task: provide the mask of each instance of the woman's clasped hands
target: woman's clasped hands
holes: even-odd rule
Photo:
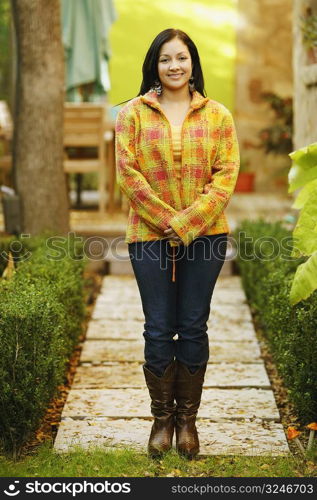
[[[168,227],[168,229],[164,230],[164,234],[166,235],[169,240],[174,241],[178,243],[182,243],[182,240],[177,234],[171,227]]]

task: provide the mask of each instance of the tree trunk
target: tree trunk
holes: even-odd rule
[[[303,43],[300,18],[306,15],[309,5],[313,10],[313,14],[317,15],[317,0],[295,0],[293,3],[293,38],[294,42],[293,59],[294,81],[294,149],[298,149],[304,147],[313,142],[317,142],[317,64],[309,65],[307,59],[306,49]],[[294,193],[298,194],[298,190]]]
[[[13,18],[16,36],[17,60],[17,73],[15,99],[13,157],[14,183],[21,202],[21,231],[33,236],[48,231],[64,236],[69,230],[68,197],[65,176],[63,169],[63,117],[64,95],[64,55],[61,35],[60,0],[11,0]]]

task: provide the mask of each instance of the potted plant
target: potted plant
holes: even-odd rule
[[[308,64],[313,64],[317,63],[317,15],[312,13],[311,9],[307,9],[307,15],[301,17],[301,27],[303,44],[306,46],[307,52],[307,60]]]
[[[285,162],[278,168],[272,169],[271,175],[274,180],[276,187],[283,189],[287,186],[288,178],[288,172],[290,167],[288,154],[293,150],[293,102],[291,97],[281,97],[272,92],[263,92],[261,96],[263,100],[268,102],[271,108],[274,112],[275,116],[271,124],[257,133],[260,140],[260,147],[263,148],[266,154],[272,154],[278,156],[281,160],[285,157]]]
[[[283,98],[272,92],[263,92],[261,96],[263,100],[267,101],[274,112],[275,116],[273,123],[269,126],[259,131],[259,136],[261,143],[261,147],[263,147],[266,153],[272,153],[278,155],[286,155],[293,150],[292,135],[293,137],[293,110],[292,97]]]
[[[250,160],[243,157],[241,157],[239,174],[238,175],[237,182],[235,188],[235,192],[253,192],[254,190],[254,184],[255,172],[252,171],[250,167]]]

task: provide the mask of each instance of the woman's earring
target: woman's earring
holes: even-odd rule
[[[189,89],[192,93],[195,89],[194,80],[194,78],[192,75],[189,80]]]
[[[155,79],[154,86],[151,87],[150,92],[155,92],[159,95],[161,95],[162,91],[162,86],[160,81],[156,80]]]

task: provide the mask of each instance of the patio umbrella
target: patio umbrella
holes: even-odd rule
[[[110,88],[110,84],[108,64],[111,55],[111,51],[108,36],[111,25],[118,17],[112,0],[61,0],[62,32],[62,37],[65,51],[66,69],[66,100],[79,102],[83,100],[97,102],[103,101]]]
[[[65,70],[66,101],[80,102],[84,101],[101,102],[105,100],[106,93],[110,90],[110,82],[108,64],[111,55],[111,51],[108,36],[109,30],[112,24],[118,17],[112,0],[61,0],[61,8],[62,38],[65,52],[66,72]],[[75,176],[77,187],[76,206],[81,207],[81,197],[82,175],[78,172]],[[91,156],[90,148],[73,148],[69,153],[84,158],[87,154]]]

